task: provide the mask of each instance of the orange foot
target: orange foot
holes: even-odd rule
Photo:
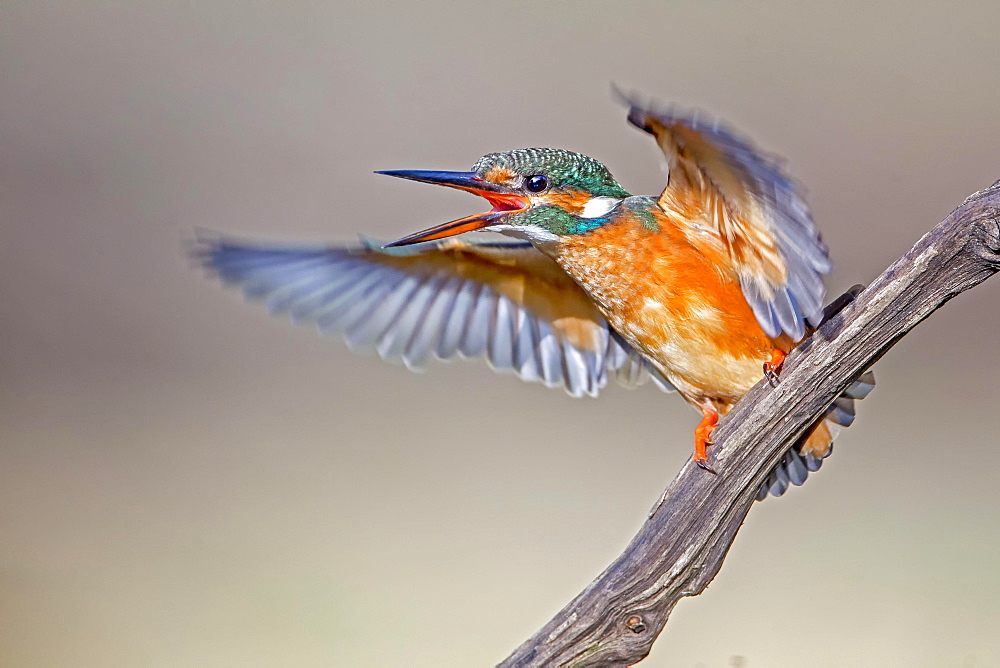
[[[695,445],[694,460],[697,465],[703,469],[714,474],[717,472],[707,464],[707,447],[714,444],[711,440],[711,435],[715,428],[718,422],[719,414],[711,405],[706,403],[701,406],[703,417],[695,431]]]
[[[776,385],[778,381],[778,374],[786,357],[786,353],[779,349],[774,349],[770,360],[763,364],[763,372],[772,387]]]

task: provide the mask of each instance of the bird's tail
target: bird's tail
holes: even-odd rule
[[[802,485],[810,473],[819,469],[824,459],[832,453],[834,440],[842,428],[852,425],[855,417],[854,402],[865,398],[875,386],[874,373],[870,369],[860,376],[827,409],[822,418],[815,423],[786,454],[781,461],[770,474],[758,493],[757,499],[762,500],[769,495],[780,496],[788,489],[789,485]]]
[[[780,496],[787,490],[790,484],[798,486],[805,481],[809,473],[819,469],[824,459],[832,454],[833,442],[841,429],[852,424],[855,418],[854,401],[866,398],[876,384],[873,372],[869,370],[860,376],[829,406],[824,414],[800,439],[789,451],[770,474],[758,493],[757,499],[762,500],[769,495]],[[833,317],[856,298],[864,286],[859,284],[854,286],[824,308],[824,322]]]

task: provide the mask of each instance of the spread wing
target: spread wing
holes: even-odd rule
[[[718,121],[692,112],[654,107],[628,98],[630,123],[654,136],[668,161],[669,181],[658,202],[665,210],[690,210],[691,206],[705,214],[700,216],[732,261],[740,277],[743,293],[765,332],[774,339],[784,332],[797,342],[803,337],[806,323],[816,327],[822,320],[824,292],[822,278],[831,268],[828,253],[814,225],[800,187],[785,174],[777,158],[760,154],[753,145]]]
[[[522,379],[562,387],[572,396],[596,395],[611,375],[627,387],[652,379],[666,392],[674,388],[608,326],[589,298],[556,263],[526,243],[481,243],[450,239],[388,250],[366,240],[360,244],[298,247],[266,245],[203,235],[195,242],[193,254],[197,261],[225,282],[240,286],[247,297],[263,301],[272,313],[286,314],[297,322],[314,323],[322,333],[341,333],[352,350],[375,350],[382,358],[421,371],[432,356],[440,359],[485,357],[496,371],[515,371]]]

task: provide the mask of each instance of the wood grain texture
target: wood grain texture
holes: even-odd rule
[[[714,433],[710,459],[720,475],[710,475],[689,461],[665,491],[645,523],[621,555],[558,614],[499,665],[504,666],[614,666],[634,664],[646,657],[680,597],[699,595],[717,574],[761,484],[789,446],[860,373],[871,366],[911,329],[954,296],[981,283],[1000,270],[1000,180],[991,187],[974,194],[918,242],[786,359],[777,388],[760,382],[721,423]]]

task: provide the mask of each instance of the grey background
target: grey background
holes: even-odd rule
[[[830,295],[875,276],[967,195],[999,178],[997,3],[608,3],[185,3],[7,2],[0,4],[0,662],[12,666],[219,665],[468,666],[498,661],[554,613],[617,555],[690,450],[697,414],[649,387],[581,401],[489,371],[483,363],[436,364],[423,376],[348,352],[343,345],[268,316],[191,270],[179,248],[195,227],[290,240],[390,238],[475,211],[480,204],[467,196],[375,177],[374,168],[466,169],[484,152],[539,145],[579,150],[605,161],[632,192],[656,193],[662,185],[657,151],[610,99],[609,82],[721,115],[771,151],[785,155],[804,184],[836,263]],[[727,666],[742,655],[750,666],[980,666],[1000,664],[997,482],[1000,360],[996,331],[1000,286],[991,282],[957,299],[900,343],[877,367],[879,385],[823,470],[803,488],[755,507],[722,572],[704,596],[680,603],[647,665]]]

